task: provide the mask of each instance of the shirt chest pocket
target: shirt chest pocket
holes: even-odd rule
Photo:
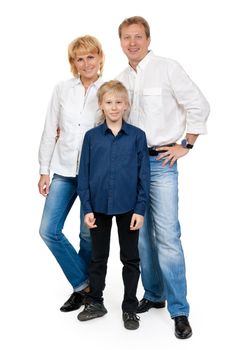
[[[160,111],[162,107],[162,88],[158,88],[160,87],[156,88],[144,88],[142,92],[142,99],[141,101],[142,105],[141,107],[152,112],[155,111]]]

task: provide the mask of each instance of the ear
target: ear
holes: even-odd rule
[[[129,109],[130,105],[128,101],[124,104],[126,105],[124,111],[127,111]]]

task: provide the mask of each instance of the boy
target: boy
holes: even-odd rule
[[[97,127],[88,131],[85,136],[81,155],[78,190],[85,214],[85,222],[90,229],[92,241],[92,259],[89,273],[90,283],[90,292],[87,296],[85,308],[78,316],[79,321],[84,321],[103,316],[108,312],[103,303],[103,292],[105,285],[105,281],[109,251],[112,217],[116,216],[120,246],[120,257],[123,264],[124,298],[122,304],[124,327],[131,330],[139,328],[139,319],[136,314],[138,303],[136,293],[139,276],[138,236],[140,227],[142,226],[149,192],[149,159],[145,134],[142,130],[128,124],[123,120],[126,118],[129,107],[128,93],[123,84],[115,80],[104,83],[98,90],[97,95],[103,123]]]

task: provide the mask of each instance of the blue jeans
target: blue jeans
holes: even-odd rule
[[[91,241],[90,232],[84,223],[84,216],[81,207],[80,212],[80,248],[78,253],[62,232],[65,220],[77,196],[77,185],[78,177],[65,177],[55,174],[54,175],[50,187],[49,193],[46,199],[43,213],[39,232],[42,238],[56,259],[63,271],[66,277],[76,292],[77,291],[82,290],[89,284],[88,273],[91,257]]]
[[[178,217],[178,181],[177,162],[170,169],[168,164],[162,168],[162,160],[156,160],[155,157],[150,157],[151,175],[151,182],[149,203],[145,217],[145,221],[139,235],[139,251],[141,262],[141,275],[142,281],[145,291],[144,298],[154,302],[157,301],[167,300],[168,310],[172,318],[182,315],[189,316],[189,305],[186,298],[187,291],[185,271],[185,262],[180,237],[181,235]]]

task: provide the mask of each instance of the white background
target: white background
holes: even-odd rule
[[[191,0],[139,0],[110,1],[98,0],[77,1],[69,0],[20,0],[2,0],[0,7],[0,33],[1,63],[0,67],[1,125],[0,141],[1,183],[1,234],[0,259],[1,277],[0,298],[1,339],[1,349],[57,349],[152,349],[163,350],[213,348],[232,349],[231,327],[232,305],[232,203],[232,77],[232,12],[229,1]],[[69,296],[72,290],[50,252],[39,237],[38,228],[44,201],[37,191],[38,173],[37,153],[47,105],[54,85],[59,81],[71,77],[67,57],[67,46],[77,36],[91,34],[99,38],[106,54],[104,80],[114,78],[126,65],[127,61],[120,48],[117,30],[119,23],[125,18],[134,15],[144,16],[150,24],[152,41],[151,48],[156,54],[175,59],[180,63],[205,94],[211,106],[211,113],[208,124],[208,135],[199,138],[193,150],[179,162],[180,178],[180,219],[182,227],[182,241],[186,257],[188,288],[188,297],[191,307],[190,319],[193,329],[193,338],[184,341],[174,338],[173,322],[166,310],[152,310],[142,315],[140,329],[134,332],[124,330],[120,308],[122,293],[121,268],[116,229],[113,230],[105,297],[105,303],[109,312],[104,318],[85,323],[79,322],[76,317],[77,312],[66,314],[60,313],[59,308]],[[65,230],[71,241],[77,246],[79,218],[78,200],[69,217]],[[137,297],[142,298],[143,290],[140,283]]]

